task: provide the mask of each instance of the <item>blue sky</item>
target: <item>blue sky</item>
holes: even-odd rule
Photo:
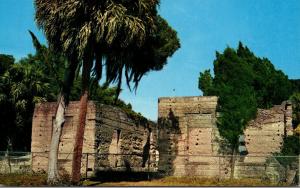
[[[135,111],[140,112],[145,116],[153,120],[157,120],[157,103],[158,97],[169,96],[195,96],[203,94],[197,88],[199,72],[204,70],[213,68],[212,63],[215,57],[215,51],[222,51],[228,46],[236,48],[240,40],[251,49],[257,56],[269,58],[276,68],[283,70],[290,78],[300,78],[300,0],[196,0],[161,0],[161,4],[159,8],[160,13],[178,33],[181,43],[181,47],[168,61],[168,63],[162,71],[156,72],[151,72],[142,79],[136,93],[129,91],[124,84],[124,89],[120,97],[127,102],[131,103]],[[27,31],[29,29],[36,33],[38,37],[42,42],[47,43],[41,31],[39,31],[34,22],[34,9],[32,0],[0,0],[0,53],[12,54],[18,59],[25,56],[29,53],[34,53],[30,37]]]

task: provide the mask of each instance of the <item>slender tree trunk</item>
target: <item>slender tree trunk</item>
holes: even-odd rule
[[[84,135],[86,120],[87,109],[88,99],[88,92],[90,77],[90,73],[92,62],[85,62],[83,66],[82,81],[82,94],[80,100],[80,104],[79,111],[80,109],[79,116],[79,121],[76,133],[74,150],[73,154],[72,169],[72,181],[75,185],[76,184],[80,181],[81,173],[81,167],[82,151],[83,145]]]
[[[236,151],[235,146],[232,152],[231,161],[231,170],[230,179],[233,179],[234,177],[235,171],[235,167],[236,155]]]
[[[58,159],[58,154],[59,142],[62,130],[62,126],[65,120],[64,117],[66,106],[65,102],[64,97],[61,93],[58,102],[58,104],[55,116],[55,121],[53,122],[52,135],[50,148],[49,152],[48,169],[48,181],[47,179],[48,184],[52,185],[57,183],[59,179],[58,170],[58,163],[57,165]]]
[[[72,181],[73,183],[77,183],[80,181],[81,173],[80,174],[81,168],[82,150],[84,137],[84,133],[86,118],[87,109],[88,97],[88,91],[85,91],[83,96],[81,96],[80,103],[79,126],[78,124],[76,135],[73,157],[72,172]]]
[[[65,70],[63,86],[61,91],[58,97],[58,102],[55,115],[55,119],[52,126],[52,134],[49,153],[48,162],[48,174],[47,183],[51,185],[55,184],[59,181],[58,164],[58,155],[59,143],[62,130],[62,127],[65,120],[64,118],[66,109],[69,101],[69,96],[72,85],[74,80],[75,74],[76,69],[78,65],[78,61],[74,60],[69,65],[69,67]]]

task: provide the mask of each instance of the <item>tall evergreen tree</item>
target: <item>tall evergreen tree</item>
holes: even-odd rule
[[[243,131],[249,120],[255,118],[257,110],[257,108],[269,108],[276,104],[281,104],[281,102],[288,99],[292,92],[292,88],[291,83],[286,75],[281,71],[276,69],[268,59],[256,57],[253,52],[252,52],[240,42],[238,46],[237,50],[227,47],[222,54],[216,51],[216,58],[214,61],[214,77],[212,77],[208,69],[202,73],[200,73],[199,82],[199,88],[203,91],[203,95],[215,95],[219,97],[218,108],[222,115],[218,120],[218,127],[221,135],[227,140],[231,147],[231,151],[234,152],[238,145],[238,136],[243,133]]]

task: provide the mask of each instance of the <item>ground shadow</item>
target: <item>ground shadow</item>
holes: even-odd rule
[[[124,171],[97,171],[94,176],[89,179],[92,181],[111,182],[129,181],[130,182],[143,181],[148,180],[161,178],[157,172],[142,172]]]

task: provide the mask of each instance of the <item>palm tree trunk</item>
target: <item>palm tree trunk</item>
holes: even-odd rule
[[[84,133],[87,110],[88,96],[88,91],[85,91],[80,100],[80,106],[79,123],[76,134],[74,150],[73,154],[72,175],[72,181],[73,183],[77,183],[80,181],[81,173],[80,174],[81,167],[82,149],[83,145]]]
[[[83,64],[82,83],[82,89],[83,91],[80,100],[80,104],[79,111],[80,109],[79,116],[79,122],[76,133],[74,150],[73,154],[72,169],[72,183],[76,184],[80,181],[81,173],[81,166],[82,152],[84,136],[84,132],[86,121],[87,108],[88,100],[88,90],[89,86],[90,74],[91,66],[92,62],[87,62]]]
[[[72,85],[74,80],[75,74],[76,69],[78,64],[78,61],[73,60],[69,65],[69,66],[65,71],[64,80],[61,91],[58,98],[58,102],[55,115],[55,121],[53,122],[52,133],[48,161],[48,174],[47,183],[50,185],[56,184],[59,180],[58,165],[58,155],[59,143],[62,130],[62,126],[65,121],[64,117],[67,106],[69,102],[69,96]]]
[[[47,180],[48,184],[52,185],[57,183],[59,179],[58,170],[58,163],[57,165],[58,157],[58,152],[59,142],[62,130],[62,126],[65,120],[64,117],[66,106],[64,98],[65,97],[61,94],[59,98],[58,105],[55,116],[55,120],[53,124],[52,135],[50,148],[49,152],[48,169],[48,178]]]

